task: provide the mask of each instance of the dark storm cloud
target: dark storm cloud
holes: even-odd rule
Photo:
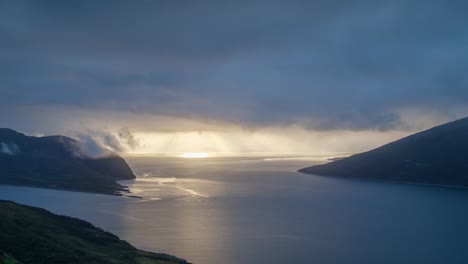
[[[24,105],[58,105],[110,111],[119,111],[222,120],[258,125],[297,123],[321,129],[391,129],[399,124],[398,110],[407,108],[436,109],[443,114],[452,112],[452,108],[464,106],[468,101],[468,20],[465,12],[468,6],[464,1],[429,0],[425,1],[400,0],[392,1],[157,1],[103,1],[1,1],[0,6],[0,102],[3,111]]]

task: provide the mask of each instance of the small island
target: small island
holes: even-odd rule
[[[104,263],[119,264],[189,264],[184,260],[170,255],[159,253],[155,253],[139,250],[116,236],[82,220],[65,216],[56,215],[44,209],[22,205],[13,202],[0,200],[0,214],[2,218],[0,222],[0,263],[33,263],[38,264],[61,263],[75,263],[100,264]]]
[[[0,184],[38,187],[115,195],[119,195],[123,192],[127,192],[126,188],[115,181],[120,180],[136,179],[126,161],[115,153],[110,153],[97,157],[92,157],[83,152],[80,141],[64,136],[51,136],[39,137],[27,136],[8,128],[0,128]]]

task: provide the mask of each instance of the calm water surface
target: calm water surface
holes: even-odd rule
[[[54,212],[82,218],[116,234],[142,249],[170,253],[197,263],[213,264],[270,263],[349,263],[353,264],[374,263],[468,263],[468,191],[464,190],[375,182],[358,181],[299,174],[296,169],[319,162],[315,159],[227,158],[189,159],[162,157],[127,157],[128,162],[139,176],[138,180],[125,182],[139,199],[29,188],[0,186],[0,198],[46,208]]]

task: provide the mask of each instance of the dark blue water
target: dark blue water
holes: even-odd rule
[[[9,199],[28,204],[47,208],[57,213],[80,217],[116,234],[143,249],[171,253],[197,263],[213,264],[286,263],[349,263],[353,264],[374,263],[468,263],[468,191],[455,189],[341,179],[299,174],[295,170],[316,161],[301,159],[274,159],[246,158],[188,159],[156,157],[127,157],[128,162],[141,178],[135,182],[126,182],[140,199],[15,187],[0,187],[0,199]]]

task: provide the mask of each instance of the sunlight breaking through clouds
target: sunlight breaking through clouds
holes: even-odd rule
[[[146,132],[133,134],[139,145],[131,147],[127,146],[123,148],[127,154],[162,154],[187,158],[203,158],[217,156],[250,155],[289,155],[315,153],[353,152],[366,150],[401,137],[407,133],[403,131],[382,132],[374,131],[342,131],[326,132],[309,131],[298,128],[272,128],[267,130],[250,131],[246,130],[193,132]],[[362,137],[366,138],[365,142],[361,141]]]
[[[268,124],[238,123],[195,117],[190,117],[107,111],[101,111],[47,106],[22,108],[13,120],[6,112],[0,113],[1,120],[12,124],[11,127],[31,135],[40,134],[44,135],[61,134],[81,140],[89,150],[93,150],[97,145],[121,154],[137,155],[160,154],[174,156],[179,156],[184,153],[207,153],[211,156],[266,155],[294,155],[344,152],[349,153],[365,151],[379,146],[404,136],[465,116],[468,112],[468,108],[461,108],[444,116],[430,109],[401,109],[393,110],[400,120],[390,128],[386,129],[371,128],[367,129],[322,129],[315,125],[316,120],[305,121],[301,120],[278,124]],[[35,126],[34,130],[21,125],[18,120]]]
[[[210,155],[208,153],[204,152],[187,152],[179,155],[178,157],[185,158],[193,159],[206,158],[210,157]]]

